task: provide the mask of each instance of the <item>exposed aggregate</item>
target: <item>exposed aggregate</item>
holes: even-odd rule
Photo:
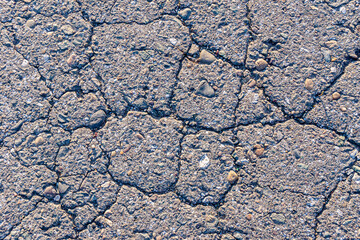
[[[79,0],[1,0],[0,5],[0,239],[307,239],[359,239],[360,148],[360,4],[359,0],[279,1],[147,0],[129,1]]]

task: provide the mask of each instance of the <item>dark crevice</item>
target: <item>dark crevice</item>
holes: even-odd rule
[[[319,218],[326,209],[327,206],[333,194],[336,190],[338,187],[340,182],[346,180],[346,177],[345,179],[337,180],[336,184],[335,185],[331,190],[327,196],[325,196],[325,200],[324,203],[321,208],[319,212],[316,213],[315,220],[314,233],[315,231],[315,238],[313,239],[317,239],[320,236],[318,231],[318,227],[320,223]]]
[[[94,33],[94,28],[106,24],[131,24],[146,25],[156,21],[160,20],[165,16],[176,16],[189,30],[189,35],[193,44],[199,45],[200,49],[205,49],[214,54],[216,58],[228,63],[235,69],[248,70],[253,74],[253,70],[248,68],[246,65],[250,43],[254,40],[255,34],[252,30],[251,10],[247,1],[246,6],[246,11],[247,24],[250,36],[247,40],[246,51],[243,64],[233,64],[230,60],[218,55],[214,48],[207,45],[201,44],[194,39],[194,33],[189,25],[176,14],[180,8],[179,5],[173,13],[165,13],[160,16],[145,23],[133,21],[112,23],[106,22],[91,22],[89,16],[81,9],[81,17],[91,24],[90,35],[85,46],[91,48],[92,40]],[[210,204],[204,204],[202,203],[194,204],[182,197],[177,193],[176,188],[181,170],[181,165],[182,143],[184,139],[188,134],[183,134],[179,142],[178,163],[178,173],[174,182],[169,188],[161,192],[147,192],[140,188],[135,184],[125,183],[114,178],[109,170],[111,163],[111,158],[99,141],[99,146],[104,156],[107,160],[106,168],[106,172],[110,177],[112,181],[118,185],[117,196],[123,186],[135,187],[140,192],[149,197],[153,195],[159,195],[175,192],[181,201],[193,207],[199,205],[209,205],[213,207],[217,210],[224,204],[225,198],[234,185],[230,186],[218,202]],[[302,113],[298,115],[287,114],[283,106],[272,99],[266,92],[266,87],[258,87],[262,90],[267,101],[281,110],[286,120],[273,123],[262,124],[263,126],[270,125],[272,126],[293,119],[299,124],[306,125],[315,126],[322,129],[328,129],[318,124],[310,123],[306,122],[303,118],[307,113],[313,109],[314,104]],[[130,110],[139,110],[126,100],[126,98],[122,92],[123,98],[127,103],[127,107],[123,114],[119,115],[114,111],[109,103],[103,90],[105,82],[101,77],[99,73],[96,73],[101,85],[98,89],[89,91],[89,93],[94,93],[99,92],[102,97],[105,101],[107,109],[107,117],[100,126],[91,129],[95,135],[97,130],[103,128],[109,118],[114,115],[119,118],[125,116]],[[185,122],[193,119],[183,119],[175,116],[174,118],[181,121],[187,127],[194,130],[196,133],[203,130],[215,132],[219,134],[225,131],[234,130],[240,126],[251,126],[260,122],[254,122],[244,125],[240,124],[236,125],[236,114],[234,114],[234,125],[230,127],[218,130],[200,126],[191,126]],[[319,235],[318,230],[319,221],[318,219],[326,209],[331,197],[338,187],[339,183],[344,180],[339,175],[335,185],[325,197],[325,201],[322,207],[315,217],[316,224],[314,230],[316,239]],[[179,76],[184,59],[186,58],[193,61],[188,52],[191,46],[189,47],[180,60],[179,67],[176,72],[176,80],[172,88],[168,102],[171,110],[171,116],[176,114],[176,111],[172,105],[175,88],[180,81]],[[327,93],[330,89],[344,73],[346,67],[356,59],[347,59],[342,65],[338,75],[325,87],[321,93],[317,93],[313,98],[315,104],[320,96]],[[77,86],[73,89],[66,90],[60,97],[56,99],[54,96],[54,89],[52,89],[46,84],[53,96],[45,99],[50,103],[50,107],[46,117],[33,120],[32,122],[42,119],[46,119],[48,124],[50,114],[56,101],[64,94],[68,92],[76,92],[83,95],[85,93]],[[74,228],[76,232],[76,239],[79,233],[95,222],[99,216],[104,216],[105,212],[117,202],[117,198],[113,203],[108,205],[105,210],[99,212],[93,220],[87,223],[80,229],[75,229],[75,224],[73,219]],[[339,132],[335,129],[329,129],[333,132],[340,136],[344,136],[346,141],[353,145],[356,149],[360,148],[359,144],[349,138],[345,133]],[[45,198],[41,198],[36,204],[34,208],[28,213],[24,215],[18,224],[13,226],[5,237],[9,236],[14,229],[32,212],[37,209],[37,205]],[[317,196],[319,195],[305,194],[301,192],[292,190],[278,190],[268,186],[272,191],[283,192],[289,192],[306,196]],[[88,63],[95,72],[94,68],[92,64],[95,53],[89,54]],[[156,120],[163,115],[148,111],[148,114]],[[29,60],[30,65],[35,68],[40,76],[41,82],[46,80],[40,73],[39,66],[31,65]],[[55,155],[54,162],[55,169],[58,164],[57,159],[61,146],[59,146]],[[351,169],[357,163],[356,159],[352,164],[338,172],[343,172],[347,169]],[[64,130],[71,134],[77,129],[87,126],[82,126],[71,130]],[[56,185],[60,179],[60,171],[55,171],[57,175]],[[231,233],[235,231],[224,231],[220,229],[220,234]],[[239,107],[241,100],[239,97],[234,111]],[[19,43],[14,34],[13,44],[15,45]],[[269,47],[276,44],[275,42],[266,42]],[[12,46],[14,50],[26,59],[17,49],[16,47]],[[236,160],[232,156],[235,150],[235,145],[231,155],[234,161],[234,169]],[[72,219],[75,217],[62,207]],[[19,128],[15,129],[15,133],[22,128],[20,124]],[[86,173],[82,181],[83,182],[87,175],[90,172]],[[77,0],[76,2],[81,6],[83,4]],[[115,5],[117,1],[114,1],[111,10]],[[358,49],[356,55],[360,55],[360,51]],[[236,95],[240,94],[242,90],[240,86],[240,91]],[[146,233],[142,231],[137,231],[140,233]],[[218,220],[222,217],[218,215]],[[255,229],[249,229],[255,232]],[[52,171],[56,170],[48,168]],[[247,234],[245,231],[241,233]],[[76,69],[81,70],[81,67]]]
[[[8,231],[8,235],[7,233],[4,237],[4,239],[11,235],[12,231],[23,222],[24,219],[28,216],[34,211],[36,210],[38,205],[44,198],[40,198],[38,202],[36,202],[34,207],[32,208],[34,209],[28,210],[30,211],[20,217],[21,218],[19,222],[16,224],[12,226],[11,227]]]

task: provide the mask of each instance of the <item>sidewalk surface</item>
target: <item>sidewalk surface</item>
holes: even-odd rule
[[[0,239],[134,239],[138,240],[193,239],[360,239],[360,0],[0,0]]]

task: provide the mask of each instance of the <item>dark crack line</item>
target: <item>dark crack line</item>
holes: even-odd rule
[[[6,235],[5,235],[4,239],[11,235],[12,231],[23,222],[24,219],[37,209],[38,204],[45,198],[43,197],[37,202],[36,202],[33,208],[34,209],[31,209],[28,213],[23,215],[20,220],[19,223],[16,224],[11,227],[10,230],[7,231],[10,232]]]
[[[338,178],[336,183],[334,187],[330,190],[329,194],[325,196],[325,200],[323,205],[318,213],[316,213],[315,220],[315,225],[314,229],[315,233],[315,238],[316,240],[319,236],[318,227],[321,222],[320,222],[319,218],[327,208],[328,205],[334,193],[337,189],[340,183],[346,181],[346,179],[350,176],[351,178],[351,175],[347,175],[346,172],[343,176],[339,176],[336,178]],[[355,161],[347,167],[343,169],[350,169],[358,162],[356,161]]]
[[[134,184],[131,184],[120,182],[114,179],[109,170],[109,166],[111,165],[111,159],[103,149],[101,144],[99,141],[99,147],[107,160],[106,171],[109,175],[112,181],[119,186],[115,196],[117,196],[120,191],[122,186],[134,187],[146,196],[150,196],[154,194],[166,194],[170,192],[175,192],[183,202],[191,206],[202,205],[211,205],[217,210],[222,205],[227,194],[232,189],[233,185],[230,186],[227,192],[223,195],[221,200],[215,204],[192,204],[181,198],[176,192],[176,187],[181,171],[181,166],[182,140],[189,134],[183,134],[179,142],[180,147],[179,156],[178,174],[175,182],[170,188],[163,192],[145,192]],[[248,27],[250,36],[247,41],[246,52],[244,62],[243,64],[237,65],[230,62],[230,60],[215,54],[216,57],[228,63],[236,69],[248,70],[252,73],[254,72],[245,66],[247,59],[249,46],[253,37],[250,13],[249,0],[246,4],[247,11],[246,16],[248,20]],[[94,32],[94,28],[103,24],[131,24],[146,25],[159,20],[168,15],[171,16],[176,16],[176,13],[172,14],[166,13],[157,18],[145,23],[139,23],[134,21],[110,23],[106,22],[101,23],[91,22],[86,17],[83,10],[81,15],[83,19],[91,24],[91,33],[87,43],[87,47],[91,47],[92,39]],[[324,129],[324,127],[320,127],[315,124],[304,123],[306,122],[301,118],[313,109],[311,108],[304,112],[300,117],[296,117],[286,114],[283,108],[277,103],[271,100],[270,96],[266,95],[264,86],[262,89],[267,100],[269,102],[280,109],[286,118],[285,122],[293,118],[298,124],[315,126]],[[325,198],[325,202],[321,209],[316,216],[315,236],[318,235],[317,229],[319,222],[318,218],[321,216],[333,194],[342,180],[338,180],[335,186]],[[196,126],[190,126],[190,128],[194,128],[198,131],[204,130],[219,133],[230,130],[234,130],[239,126],[236,126],[236,113],[235,116],[235,126],[234,126],[216,131],[215,129]],[[115,111],[112,110],[105,95],[100,86],[98,90],[105,100],[107,107],[110,111],[107,113],[107,117],[102,126],[98,128],[102,128],[106,123],[111,114],[113,114],[118,117]],[[100,212],[93,220],[88,223],[80,230],[76,230],[74,222],[74,228],[77,234],[88,226],[94,223],[99,216],[103,216],[107,210],[111,208],[117,201],[117,198],[113,203],[108,206],[105,210]],[[337,81],[343,74],[345,69],[351,61],[347,61],[342,67],[340,74],[333,79],[323,92],[327,92]],[[197,42],[192,35],[191,27],[186,25],[184,21],[180,19],[184,25],[189,29],[189,35],[192,41],[202,49],[206,49],[211,52],[215,52],[208,46],[202,45]],[[173,86],[176,86],[180,80],[178,77],[182,67],[183,60],[188,57],[188,53],[185,53],[180,61],[179,68],[176,74],[176,81]],[[49,100],[47,100],[51,106],[46,119],[48,124],[49,117],[54,105],[54,96]],[[10,232],[24,220],[29,214],[35,210],[37,206],[44,198],[41,198],[36,204],[33,210],[23,217],[19,224],[11,228]],[[54,161],[54,165],[57,166],[57,157],[61,147],[59,145]],[[174,96],[174,89],[172,89],[169,102],[171,106],[172,100]],[[350,143],[358,148],[360,147],[353,140],[346,139]],[[295,191],[285,190],[293,193],[302,194],[305,196],[314,196]],[[94,54],[89,57],[89,63],[93,71],[92,61]],[[134,107],[129,104],[128,105],[125,115]],[[30,65],[36,69],[41,77],[39,66]],[[97,76],[102,84],[106,84],[97,72]],[[345,134],[337,132],[336,130],[328,129],[338,134],[336,135],[344,136]],[[351,169],[352,167],[358,161],[355,161],[345,169]],[[186,120],[175,117],[179,120],[186,126],[185,122]],[[237,105],[235,111],[238,107],[241,101],[238,97]],[[251,126],[257,123],[253,123],[240,126]],[[13,47],[15,51],[19,53],[25,60],[26,58]],[[56,170],[57,176],[58,174],[57,183],[59,182],[60,176]],[[46,85],[49,90],[53,93],[53,89]],[[171,107],[173,114],[177,112]],[[114,7],[117,1],[115,0],[112,8]],[[320,96],[318,93],[314,98],[314,99]],[[235,165],[235,160],[231,153]],[[151,113],[148,114],[153,117]],[[268,125],[275,125],[276,123]],[[241,87],[240,90],[238,94],[241,92]],[[271,190],[280,191],[275,189]],[[189,46],[188,52],[191,46]],[[74,131],[68,131],[71,133]],[[85,176],[83,180],[87,177]]]

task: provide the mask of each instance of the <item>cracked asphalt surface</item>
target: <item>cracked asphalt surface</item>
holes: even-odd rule
[[[360,0],[116,0],[0,0],[0,239],[210,239],[360,239]]]

